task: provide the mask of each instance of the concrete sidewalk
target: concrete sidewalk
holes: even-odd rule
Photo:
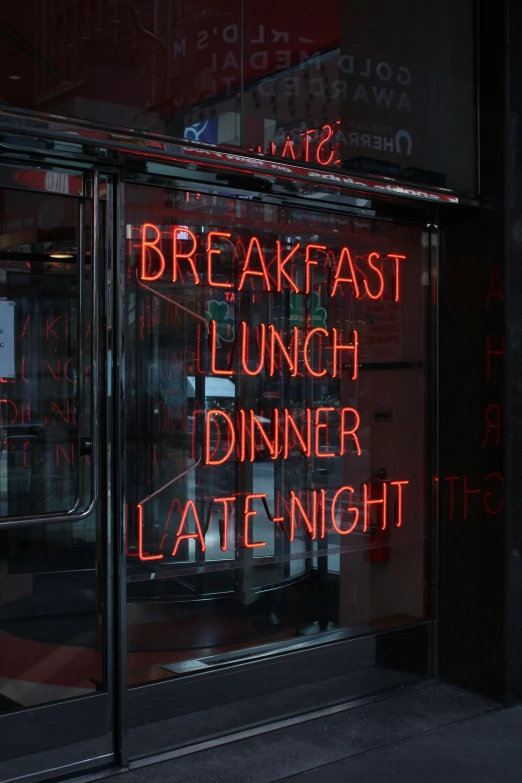
[[[411,783],[487,783],[500,780],[504,783],[522,783],[522,708],[502,709],[486,699],[442,683],[435,683],[405,692],[398,691],[381,700],[290,726],[149,766],[135,768],[123,774],[123,783],[178,783],[274,783],[279,780],[299,783],[387,783],[391,780]]]
[[[405,783],[490,783],[498,781],[505,783],[520,783],[522,779],[522,708],[518,707],[507,710],[499,710],[433,731],[303,773],[281,779],[293,783],[363,783],[389,783],[396,780]]]

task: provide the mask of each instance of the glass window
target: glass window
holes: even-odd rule
[[[220,145],[237,145],[266,154],[468,191],[475,189],[475,147],[472,0],[457,3],[446,0],[428,4],[409,0],[371,2],[330,0],[326,12],[313,0],[268,0],[262,4],[238,0],[142,0],[88,3],[35,0],[5,8],[0,55],[0,94],[5,104]]]
[[[426,530],[426,325],[429,285],[425,235],[420,228],[316,210],[282,207],[254,200],[131,185],[126,192],[127,271],[126,364],[126,425],[129,637],[129,682],[136,683],[175,675],[236,657],[241,649],[311,637],[320,640],[332,633],[348,635],[417,622],[424,617],[424,545]]]
[[[67,519],[67,512],[87,510],[92,500],[92,442],[100,434],[92,431],[92,220],[92,201],[71,196],[82,194],[83,178],[70,174],[17,168],[2,168],[0,178],[38,191],[0,188],[0,650],[0,713],[95,693],[105,687],[103,664],[103,569],[97,568],[96,547],[101,551],[99,528],[100,516],[95,513],[75,521]],[[4,526],[6,518],[19,517],[26,520],[45,515],[59,517],[51,522],[40,520],[15,527]],[[2,749],[5,758],[20,751],[17,747]]]

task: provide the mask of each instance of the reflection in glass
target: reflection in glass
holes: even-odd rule
[[[97,514],[75,522],[67,520],[66,512],[86,510],[92,500],[90,451],[86,445],[93,440],[91,411],[92,343],[91,304],[91,203],[77,198],[2,188],[0,192],[0,368],[0,713],[94,693],[103,686],[100,595],[96,569]],[[18,182],[40,185],[60,179],[67,192],[79,192],[83,182],[79,177],[16,168],[3,176],[14,175]],[[6,518],[28,519],[46,515],[63,517],[63,521],[29,523],[16,527],[1,527]],[[83,303],[83,324],[80,320],[80,295]],[[80,261],[85,271],[80,282]],[[2,748],[3,758],[11,749]]]

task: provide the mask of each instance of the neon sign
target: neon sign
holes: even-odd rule
[[[290,134],[286,136],[282,145],[275,142],[270,142],[267,150],[263,150],[260,144],[250,151],[293,160],[309,162],[325,167],[330,166],[340,166],[339,150],[340,146],[340,120],[330,124],[326,124],[317,129],[310,129],[300,133],[297,138],[291,138]]]
[[[358,327],[344,333],[324,320],[321,327],[304,318],[298,327],[261,321],[255,328],[245,320],[236,325],[227,305],[237,294],[254,297],[262,293],[320,298],[375,301],[387,299],[397,305],[401,296],[401,275],[408,258],[399,252],[382,255],[374,250],[361,257],[345,244],[333,248],[320,244],[276,240],[269,248],[260,236],[241,237],[229,231],[210,231],[200,236],[185,225],[163,228],[148,222],[141,227],[134,246],[138,251],[138,282],[142,288],[196,318],[197,349],[193,364],[194,374],[232,378],[237,375],[247,378],[283,376],[290,378],[346,378],[348,382],[357,382],[360,364]],[[312,540],[324,539],[328,531],[346,537],[358,528],[364,533],[370,530],[378,508],[379,530],[403,526],[403,498],[408,480],[386,480],[377,494],[372,480],[357,488],[347,483],[336,489],[286,490],[284,498],[278,494],[272,510],[267,495],[261,492],[206,498],[205,520],[200,504],[188,499],[183,506],[177,497],[172,501],[157,551],[146,551],[144,544],[146,505],[151,496],[137,504],[138,556],[143,562],[178,556],[182,541],[194,540],[202,553],[206,550],[205,536],[214,510],[219,510],[220,549],[226,552],[230,546],[229,528],[232,515],[236,517],[234,548],[259,549],[267,543],[255,534],[256,521],[262,505],[266,516],[291,544],[299,527]],[[319,460],[348,456],[361,457],[361,415],[355,406],[319,405],[298,410],[271,408],[269,420],[252,408],[238,408],[232,413],[217,407],[194,411],[192,455],[195,459],[194,432],[201,431],[201,470],[218,470],[228,464],[254,463],[261,451],[270,461],[286,461],[296,454]],[[220,289],[225,302],[214,298],[207,306],[207,319],[158,289],[164,284],[191,288],[193,297],[203,288]],[[324,166],[331,160],[326,147],[334,132],[333,126],[327,126],[315,149]],[[311,134],[303,134],[305,155],[313,149]],[[288,140],[283,153],[293,156],[297,153]],[[164,485],[164,490],[189,471],[185,470]],[[172,523],[173,509],[180,516],[178,525]],[[163,426],[168,418],[163,405]]]

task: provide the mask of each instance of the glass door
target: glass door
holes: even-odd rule
[[[125,186],[125,428],[127,559],[127,650],[130,748],[136,756],[201,739],[203,731],[232,730],[232,712],[208,713],[216,706],[323,679],[332,700],[354,693],[346,678],[351,669],[363,671],[354,688],[382,690],[426,669],[427,640],[403,642],[413,656],[382,640],[417,633],[427,619],[425,553],[428,512],[426,370],[430,282],[426,235],[422,227],[267,202],[261,199],[130,184]]]
[[[0,168],[0,781],[53,770],[53,776],[112,760],[113,749],[110,702],[112,689],[108,571],[108,530],[110,524],[107,481],[100,478],[109,476],[110,404],[99,405],[107,392],[106,357],[108,334],[104,324],[107,279],[108,183],[93,172],[79,173],[4,166]]]

